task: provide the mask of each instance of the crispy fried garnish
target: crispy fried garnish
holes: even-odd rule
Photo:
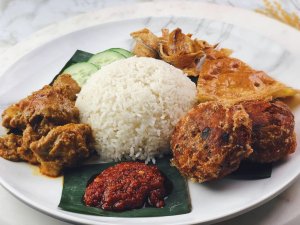
[[[131,36],[136,40],[136,44],[133,50],[134,54],[138,56],[157,58],[161,59],[182,70],[187,74],[191,76],[198,76],[199,71],[200,67],[198,65],[202,57],[207,54],[211,55],[211,57],[217,57],[218,53],[220,55],[228,54],[230,51],[218,50],[214,50],[218,45],[210,45],[205,41],[196,39],[192,39],[192,35],[182,33],[181,29],[177,28],[170,33],[168,29],[162,29],[162,36],[158,37],[149,30],[145,28],[141,30],[131,33]]]
[[[145,28],[144,29],[134,32],[131,33],[131,36],[135,39],[136,43],[136,44],[133,50],[133,53],[138,56],[149,57],[154,58],[158,58],[159,38],[155,35],[149,30]]]
[[[197,40],[192,40],[190,34],[185,35],[181,31],[181,29],[177,28],[169,34],[168,29],[162,29],[163,37],[159,39],[161,40],[159,48],[159,54],[162,59],[167,62],[178,68],[182,69],[186,68],[195,67],[197,62],[204,54],[204,46],[198,44]]]

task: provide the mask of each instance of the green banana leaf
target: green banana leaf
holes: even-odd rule
[[[72,65],[76,63],[83,62],[87,62],[94,54],[80,50],[77,50],[73,55],[71,58],[60,71],[53,79],[50,84],[51,85],[52,85],[59,75],[67,68]]]
[[[106,211],[98,208],[85,206],[85,205],[82,199],[85,191],[85,189],[91,178],[107,168],[118,163],[109,163],[86,165],[65,171],[64,176],[63,190],[59,206],[64,210],[78,213],[111,217],[144,217],[167,216],[183,214],[189,213],[191,210],[191,204],[186,180],[183,178],[175,167],[170,166],[170,157],[164,157],[166,158],[156,160],[156,164],[160,170],[168,179],[171,185],[171,191],[165,201],[165,207],[161,208],[148,207],[120,212]]]

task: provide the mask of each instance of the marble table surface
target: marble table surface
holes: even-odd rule
[[[150,2],[146,0],[66,0],[0,0],[0,56],[16,45],[25,41],[29,38],[35,35],[34,33],[48,25],[55,26],[55,24],[65,19],[85,13],[89,13],[101,9],[109,7],[118,7],[140,2]],[[300,179],[297,179],[295,183],[284,192],[274,199],[260,207],[245,214],[218,224],[230,225],[241,224],[246,225],[254,224],[287,225],[293,225],[300,224],[300,214],[299,210],[300,196]],[[52,224],[65,225],[70,224],[47,216],[29,207],[15,198],[0,186],[0,225],[38,225],[43,224],[48,225]],[[252,10],[262,8],[263,4],[261,0],[197,0],[200,2],[205,2],[228,5]],[[281,0],[282,7],[288,11],[293,11],[300,14],[300,0],[291,0],[287,1]],[[63,33],[61,29],[56,31]],[[125,14],[122,18],[126,18]]]

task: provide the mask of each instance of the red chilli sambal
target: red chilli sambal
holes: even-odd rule
[[[86,205],[89,206],[101,208],[105,210],[116,211],[121,211],[139,208],[143,207],[146,203],[157,208],[162,208],[165,204],[164,199],[167,194],[165,184],[166,179],[155,165],[145,165],[144,163],[136,162],[124,162],[108,168],[95,177],[93,181],[87,186],[83,199]]]

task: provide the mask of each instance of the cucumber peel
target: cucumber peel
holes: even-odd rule
[[[75,81],[80,85],[78,86],[83,86],[84,84],[91,75],[97,71],[100,68],[95,65],[87,62],[78,62],[80,63],[76,63],[66,68],[63,72],[63,73],[68,74],[70,74]]]
[[[109,50],[120,53],[121,54],[127,58],[134,56],[135,55],[131,52],[127,50],[120,48],[113,48],[109,49]]]
[[[104,66],[113,62],[121,59],[125,59],[126,57],[123,55],[117,52],[111,50],[107,50],[96,54],[90,58],[88,62],[98,66],[100,67]]]

